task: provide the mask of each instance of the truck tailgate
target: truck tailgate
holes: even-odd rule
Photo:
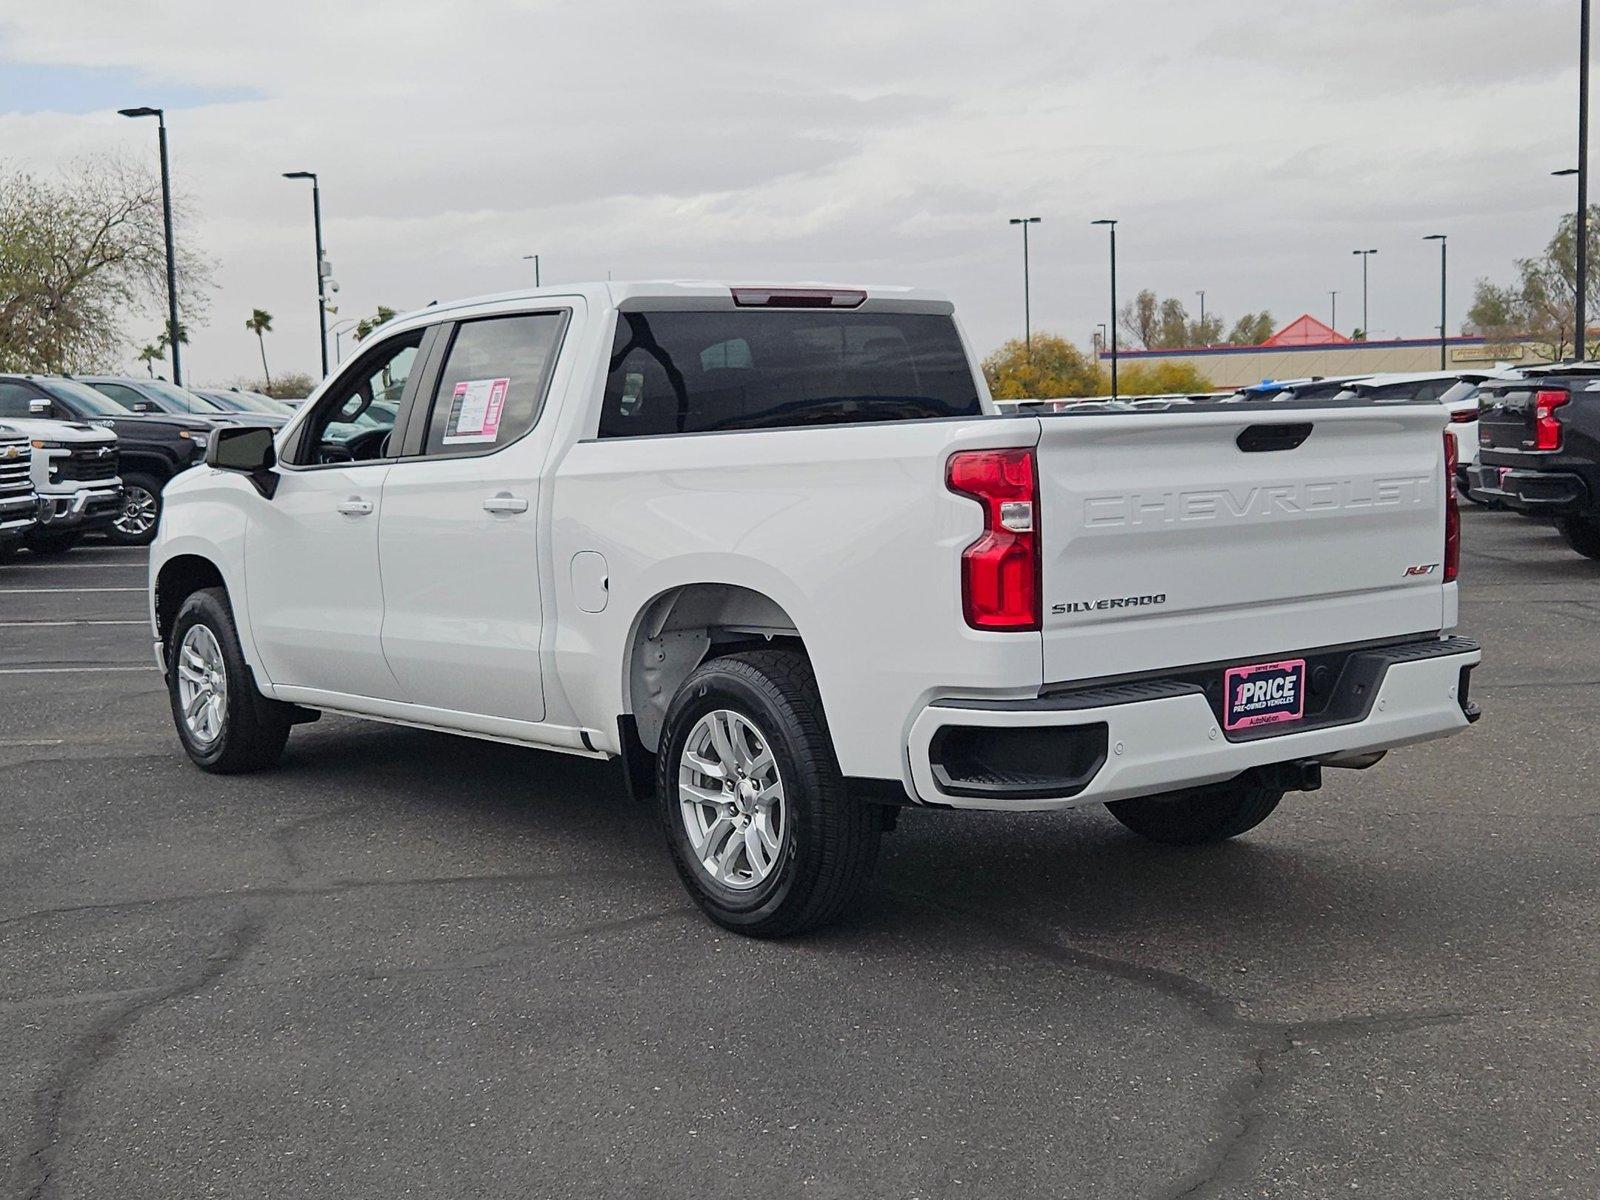
[[[1038,460],[1041,509],[1044,679],[1047,684],[1156,672],[1181,666],[1241,661],[1317,647],[1330,647],[1438,631],[1444,623],[1443,409],[1432,404],[1281,409],[1244,405],[1185,410],[1042,416]]]

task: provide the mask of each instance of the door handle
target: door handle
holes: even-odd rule
[[[337,511],[344,515],[359,516],[369,515],[373,510],[373,503],[360,497],[351,497],[337,505]]]
[[[506,493],[500,493],[484,499],[482,506],[485,511],[491,513],[525,513],[529,507],[529,503],[527,499],[510,495]]]

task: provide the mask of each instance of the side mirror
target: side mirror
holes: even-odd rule
[[[28,410],[30,415],[48,417],[52,410],[52,404],[50,400],[43,398],[34,398],[29,401]]]
[[[221,426],[212,431],[204,460],[206,465],[215,469],[247,474],[256,488],[266,498],[270,500],[275,493],[278,477],[274,471],[276,456],[272,430],[264,427],[248,426]]]
[[[156,411],[154,405],[150,402],[146,400],[138,400],[133,405],[132,411],[139,414],[147,414]]]

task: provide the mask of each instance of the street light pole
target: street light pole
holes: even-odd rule
[[[167,133],[164,121],[164,109],[149,107],[118,109],[119,115],[131,118],[155,116],[158,121],[158,136],[160,167],[162,186],[168,308],[168,340],[172,354],[173,384],[182,386],[180,338],[176,291],[175,253],[173,231],[170,174]]]
[[[1362,332],[1364,340],[1370,340],[1370,328],[1368,312],[1368,257],[1379,252],[1375,249],[1352,250],[1352,254],[1360,256],[1362,265]]]
[[[1588,110],[1590,43],[1590,0],[1580,0],[1580,39],[1578,145],[1578,190],[1576,224],[1576,360],[1583,361],[1586,357],[1587,208]]]
[[[320,350],[322,374],[325,379],[329,372],[326,313],[324,252],[320,211],[320,191],[318,177],[315,172],[297,171],[282,174],[285,179],[310,179],[312,186],[319,320]]]
[[[1111,394],[1114,399],[1118,394],[1118,348],[1117,325],[1116,258],[1116,219],[1097,219],[1090,223],[1094,225],[1107,226],[1109,231],[1110,269],[1110,300]]]
[[[1021,226],[1023,239],[1024,275],[1025,345],[1028,359],[1031,363],[1031,290],[1028,235],[1028,229],[1031,224],[1040,223],[1041,218],[1040,217],[1010,218],[1008,224]]]
[[[1335,290],[1329,290],[1331,308],[1330,317],[1330,325],[1337,333],[1337,298],[1338,292]]]
[[[1205,323],[1205,290],[1201,289],[1196,292],[1199,299],[1199,324],[1203,331]]]
[[[540,274],[540,254],[531,254],[522,256],[524,261],[532,260],[534,264],[535,278],[535,284],[536,288],[542,286]]]
[[[1441,254],[1440,263],[1440,370],[1447,369],[1446,354],[1446,289],[1447,235],[1441,234],[1425,235],[1424,240],[1438,240]]]

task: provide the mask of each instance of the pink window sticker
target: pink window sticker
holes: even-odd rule
[[[491,443],[496,441],[510,378],[460,381],[453,388],[451,409],[443,442],[447,444],[468,443]]]

